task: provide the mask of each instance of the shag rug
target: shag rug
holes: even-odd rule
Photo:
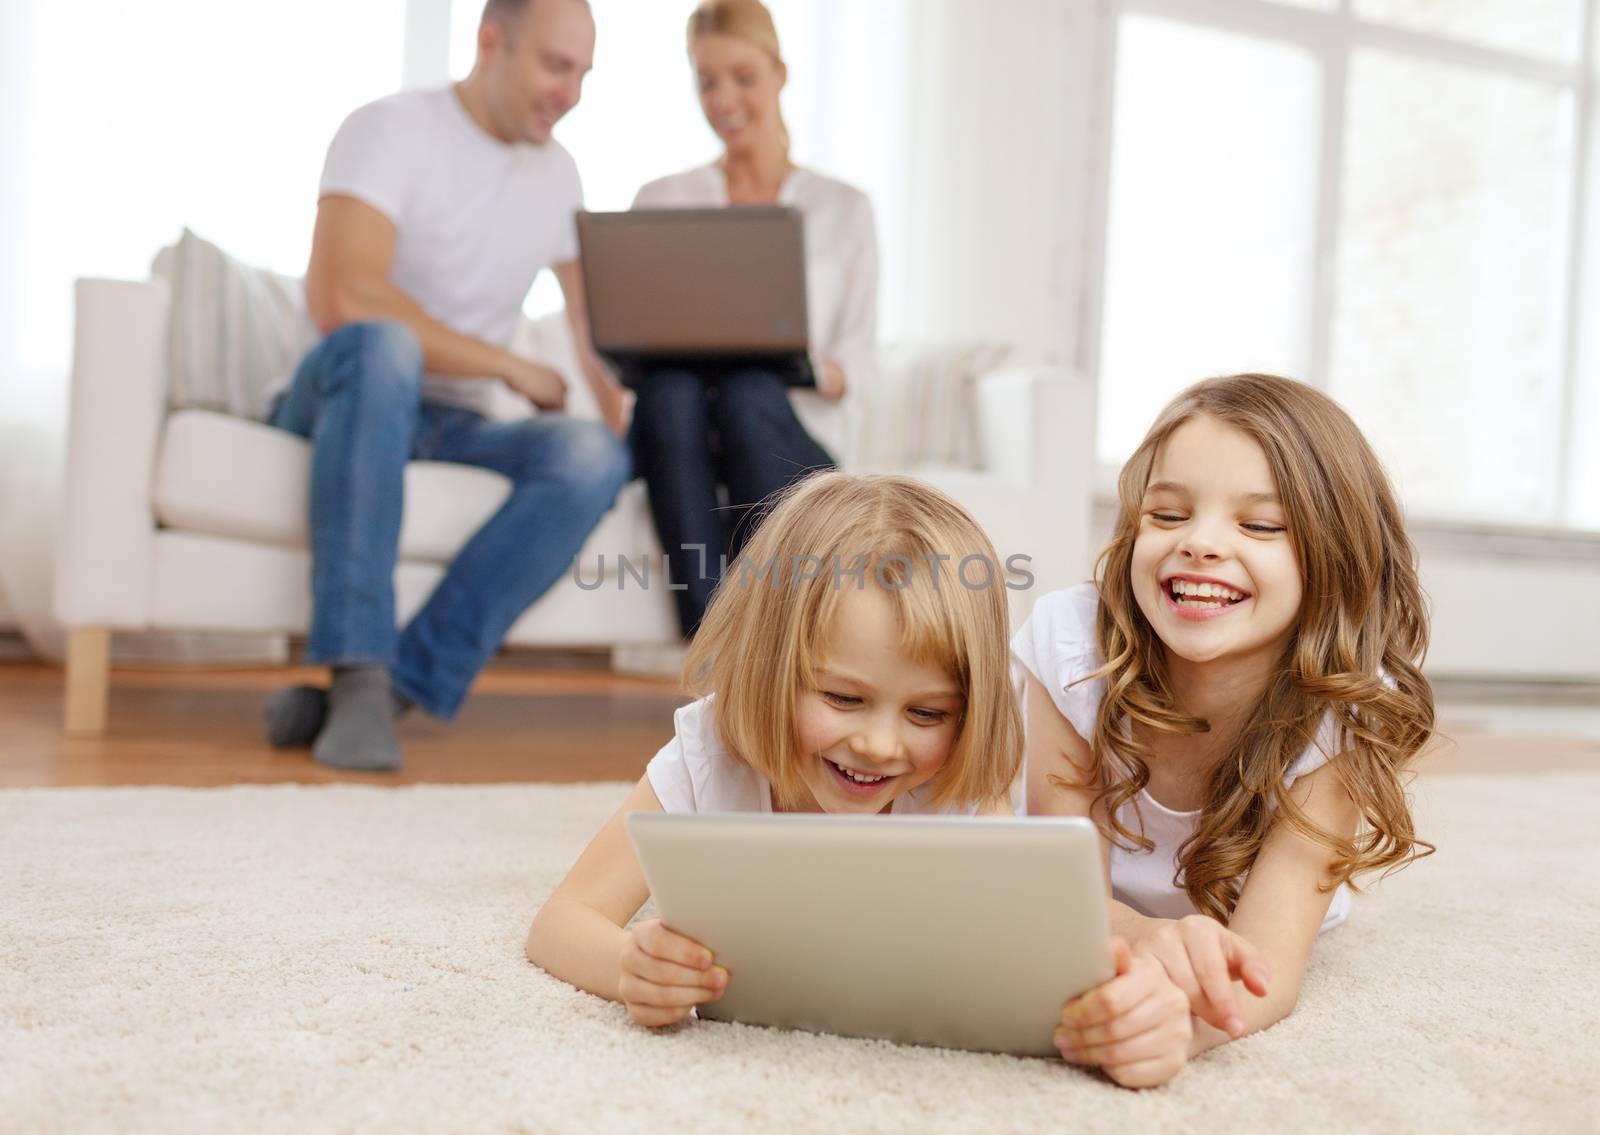
[[[0,793],[0,1129],[6,1132],[603,1131],[1145,1131],[1600,1132],[1600,776],[1459,777],[1427,776],[1417,783],[1420,828],[1441,850],[1358,899],[1350,922],[1317,942],[1297,1012],[1275,1028],[1205,1055],[1163,1089],[1133,1093],[1059,1062],[953,1052],[704,1022],[657,1034],[632,1026],[621,1008],[578,992],[526,963],[522,942],[532,912],[625,791],[624,785],[381,788],[325,787],[16,790]]]

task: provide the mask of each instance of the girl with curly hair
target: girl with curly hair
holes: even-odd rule
[[[1269,1026],[1291,1013],[1315,937],[1345,920],[1358,877],[1391,871],[1433,850],[1414,830],[1402,776],[1433,734],[1433,698],[1420,669],[1429,631],[1412,548],[1391,483],[1359,429],[1334,401],[1305,384],[1267,375],[1246,374],[1201,381],[1165,408],[1119,475],[1120,514],[1093,583],[1043,596],[1012,643],[1013,656],[1025,671],[1026,776],[1029,813],[1091,816],[1104,834],[1114,930],[1138,957],[1156,958],[1190,1001],[1193,1030],[1187,1056]],[[1146,1069],[1141,1012],[1092,992],[1066,1006],[1057,1040],[1065,1058],[1151,1083],[1180,1070],[1167,1045],[1148,1045],[1166,1064]]]

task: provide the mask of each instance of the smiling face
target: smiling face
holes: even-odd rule
[[[479,31],[479,63],[485,74],[489,107],[495,134],[504,142],[548,143],[554,125],[579,102],[583,80],[592,67],[596,29],[588,5],[578,0],[535,0],[519,15],[505,23],[485,19]]]
[[[796,703],[796,724],[801,778],[812,799],[808,808],[833,813],[872,813],[888,810],[894,799],[930,781],[945,764],[959,733],[964,697],[955,680],[938,665],[913,661],[905,652],[897,612],[890,596],[875,586],[842,594],[826,639],[828,646],[815,667],[816,688],[799,690]]]
[[[1301,606],[1304,583],[1273,474],[1262,446],[1246,432],[1204,413],[1175,428],[1158,450],[1144,495],[1131,560],[1131,587],[1141,610],[1171,655],[1191,663],[1252,660],[1272,664],[1290,640]]]
[[[696,36],[691,52],[701,104],[708,123],[729,150],[748,148],[763,140],[783,136],[778,99],[787,75],[782,64],[753,42],[730,35],[710,33]]]

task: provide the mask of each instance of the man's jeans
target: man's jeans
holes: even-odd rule
[[[755,508],[764,498],[815,471],[835,467],[832,457],[808,434],[795,415],[782,380],[770,371],[749,369],[728,374],[713,385],[691,369],[678,367],[651,372],[639,385],[630,436],[636,467],[646,482],[651,510],[673,582],[685,588],[673,592],[684,637],[693,637],[718,581],[721,556],[735,559],[761,518]],[[719,507],[718,483],[727,487],[727,509]]]
[[[456,713],[470,685],[519,615],[563,574],[632,472],[625,445],[599,424],[556,415],[493,423],[473,411],[421,401],[423,358],[416,338],[403,324],[383,321],[349,324],[335,331],[307,354],[288,389],[274,407],[270,424],[312,440],[311,515],[313,617],[306,658],[323,664],[387,664],[398,692],[431,714],[448,719]],[[410,458],[467,464],[498,471],[514,483],[510,497],[464,546],[426,603],[401,634],[397,629],[393,585],[402,515],[404,468]]]

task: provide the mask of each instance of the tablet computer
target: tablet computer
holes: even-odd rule
[[[639,812],[626,816],[627,828],[663,924],[706,945],[731,975],[724,997],[698,1006],[700,1017],[960,1049],[1052,1057],[1062,1003],[1114,975],[1099,833],[1087,819],[718,814],[685,815]]]
[[[594,348],[616,368],[624,384],[635,386],[650,369],[689,364],[709,381],[752,365],[777,372],[790,385],[816,385],[809,359],[803,218],[796,209],[784,206],[740,206],[724,208],[637,209],[621,212],[578,212],[577,227],[585,295]]]

